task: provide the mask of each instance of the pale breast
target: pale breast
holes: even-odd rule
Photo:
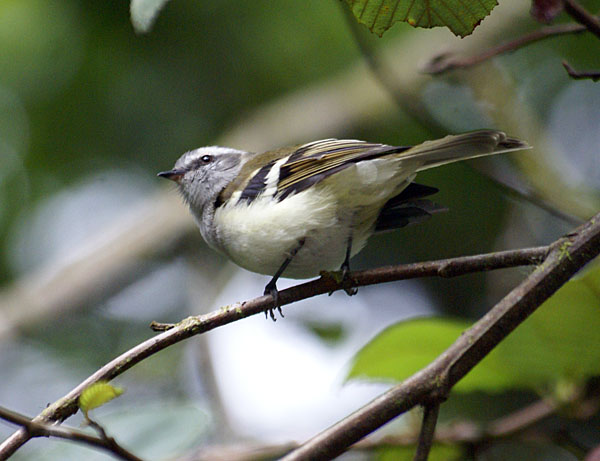
[[[344,259],[349,225],[345,221],[344,212],[340,215],[337,204],[326,188],[312,188],[278,202],[270,198],[259,198],[248,204],[242,201],[233,206],[227,204],[217,209],[214,216],[219,246],[235,263],[251,271],[273,276],[289,255],[304,240],[304,244],[291,262],[283,276],[293,278],[306,278],[318,275],[319,271],[337,269]]]

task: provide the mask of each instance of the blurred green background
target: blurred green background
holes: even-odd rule
[[[0,312],[4,320],[0,329],[1,405],[33,416],[108,361],[153,334],[147,326],[151,320],[175,322],[184,317],[261,294],[267,279],[240,271],[206,248],[171,186],[154,177],[188,149],[222,142],[241,149],[263,149],[328,137],[349,137],[405,146],[448,133],[494,127],[531,142],[533,151],[437,169],[420,176],[418,181],[441,189],[434,199],[451,210],[421,225],[376,237],[353,262],[354,269],[549,243],[598,209],[600,190],[600,86],[589,81],[570,81],[560,63],[563,58],[579,69],[599,68],[597,40],[587,34],[547,40],[470,69],[432,78],[418,70],[438,52],[459,50],[470,55],[539,27],[528,15],[528,5],[512,0],[503,1],[471,36],[460,41],[445,30],[417,30],[400,23],[379,39],[360,27],[358,31],[383,64],[380,71],[395,87],[400,106],[369,70],[361,55],[341,3],[334,0],[219,2],[171,0],[161,12],[151,33],[136,35],[130,22],[128,2],[4,0],[0,3]],[[395,284],[361,290],[356,297],[319,298],[285,309],[286,318],[273,324],[257,317],[171,348],[135,367],[117,380],[128,392],[96,413],[111,433],[153,459],[185,452],[201,444],[303,440],[376,395],[386,386],[343,382],[352,355],[375,334],[400,319],[439,312],[473,319],[483,314],[529,271],[518,269],[495,274]],[[106,455],[56,441],[34,440],[18,452],[14,459],[106,459]],[[485,402],[499,412],[535,397],[522,393]],[[489,176],[529,191],[535,203],[509,193]],[[582,445],[600,442],[586,433],[587,422],[573,431]],[[0,438],[5,439],[15,428],[0,422]],[[539,207],[541,201],[556,212]]]

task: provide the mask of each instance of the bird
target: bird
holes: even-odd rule
[[[268,310],[273,320],[275,307],[282,316],[276,283],[280,277],[306,279],[327,272],[342,271],[342,285],[350,296],[357,291],[347,284],[351,258],[363,249],[371,235],[417,222],[446,209],[424,198],[436,193],[439,189],[413,182],[418,172],[458,161],[530,148],[527,143],[496,130],[479,130],[426,141],[414,146],[396,146],[351,139],[326,139],[260,153],[218,146],[201,147],[184,153],[170,170],[160,172],[157,176],[174,181],[193,216],[203,238],[210,247],[226,256],[239,266],[253,272],[272,276],[263,293],[272,296],[273,304]]]

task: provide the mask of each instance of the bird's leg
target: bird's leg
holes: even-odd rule
[[[340,269],[342,273],[342,283],[341,281],[342,286],[347,284],[350,280],[348,275],[350,271],[350,262],[352,243],[352,234],[350,234],[347,245],[345,259],[342,264]],[[357,294],[359,288],[353,287],[344,287],[344,291],[350,296]]]
[[[293,249],[267,285],[265,286],[264,295],[272,295],[274,306],[265,311],[265,318],[269,314],[272,320],[277,321],[274,312],[275,307],[283,318],[284,317],[281,309],[278,289],[276,286],[277,279],[281,276],[292,260],[305,243],[305,239],[301,239],[296,247]]]

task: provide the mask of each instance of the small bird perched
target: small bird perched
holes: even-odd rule
[[[317,276],[322,271],[342,270],[344,281],[349,270],[349,260],[363,248],[373,233],[398,228],[421,219],[443,209],[423,197],[436,193],[437,189],[412,182],[418,172],[456,161],[529,148],[526,143],[494,130],[481,130],[425,142],[413,147],[399,147],[356,140],[327,139],[262,153],[253,153],[218,146],[202,147],[183,154],[176,162],[173,169],[157,175],[177,182],[184,199],[188,204],[204,239],[212,248],[226,255],[240,267],[273,277],[265,288],[265,294],[271,294],[276,308],[281,312],[276,284],[279,277],[306,278]],[[346,288],[349,295],[356,292]],[[271,307],[271,318],[276,318]]]

